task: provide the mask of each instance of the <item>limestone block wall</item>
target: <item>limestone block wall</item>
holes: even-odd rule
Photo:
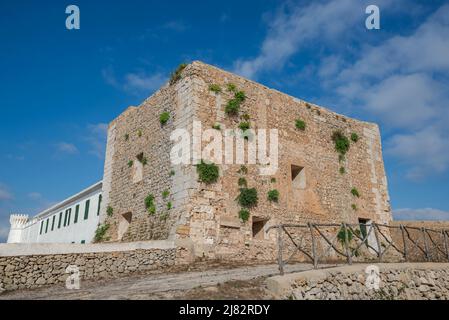
[[[269,233],[258,239],[253,238],[252,222],[254,218],[267,221],[264,229],[279,222],[346,222],[357,223],[359,218],[367,219],[382,223],[391,222],[391,214],[386,177],[383,163],[380,133],[377,125],[344,117],[321,107],[305,102],[241,77],[196,61],[188,67],[189,73],[200,79],[194,93],[200,106],[196,112],[205,130],[218,123],[222,129],[237,129],[242,117],[230,117],[224,114],[225,105],[234,95],[226,89],[228,83],[235,84],[238,90],[244,91],[247,97],[241,108],[240,115],[249,114],[252,129],[279,129],[279,170],[271,176],[259,175],[259,165],[247,165],[248,173],[239,174],[240,164],[224,164],[219,166],[221,175],[217,183],[210,185],[201,184],[191,195],[192,206],[190,219],[181,230],[179,237],[190,237],[195,243],[199,254],[235,258],[256,257],[266,259],[274,259],[274,233]],[[239,193],[238,177],[246,178],[249,187],[257,187],[259,199],[257,207],[251,210],[251,218],[244,224],[238,217],[239,206],[235,200]],[[356,132],[360,141],[352,144],[344,160],[340,162],[331,135],[339,129],[348,137]],[[304,167],[306,180],[305,187],[299,190],[292,185],[291,165]],[[267,198],[268,190],[277,189],[280,193],[279,203],[269,202]],[[298,117],[306,122],[306,131],[295,129],[295,121]],[[222,89],[221,93],[214,93],[209,90],[210,84],[218,84]],[[355,197],[350,193],[353,187],[359,191],[360,197]],[[345,167],[345,174],[340,173],[340,167]]]
[[[253,222],[263,220],[263,230],[279,222],[345,222],[356,223],[361,218],[388,224],[391,218],[387,183],[383,164],[380,134],[377,125],[348,118],[323,108],[292,97],[254,82],[200,62],[193,62],[185,68],[179,81],[171,85],[167,84],[138,107],[131,107],[110,124],[104,184],[108,194],[104,207],[111,206],[114,212],[110,218],[104,213],[105,222],[111,225],[108,234],[111,240],[131,241],[151,239],[175,239],[184,246],[192,246],[196,256],[215,258],[245,259],[249,257],[271,261],[275,254],[275,234],[263,232],[254,238]],[[170,162],[170,151],[174,144],[169,135],[176,129],[186,129],[192,134],[194,121],[199,121],[204,131],[219,122],[222,132],[226,129],[237,129],[243,114],[248,114],[252,129],[277,129],[279,133],[279,168],[272,176],[260,175],[260,165],[246,164],[248,172],[244,174],[238,172],[242,164],[219,164],[220,177],[218,182],[208,185],[198,182],[194,164],[174,165]],[[241,221],[238,216],[239,207],[236,201],[239,191],[238,180],[241,176],[247,179],[248,187],[257,187],[259,199],[257,207],[253,208],[248,222]],[[356,132],[360,140],[351,146],[343,161],[340,161],[331,137],[335,130],[341,130],[347,137]],[[240,110],[240,116],[229,117],[224,110],[227,103],[234,95],[225,88],[231,83],[244,92],[247,97]],[[292,166],[302,167],[305,181],[299,188],[292,184]],[[150,193],[154,195],[157,208],[155,215],[149,215],[144,205],[144,199]],[[281,193],[278,203],[268,202],[267,192],[275,188]],[[159,122],[159,116],[165,110],[172,116],[164,127]],[[298,117],[305,121],[307,128],[303,132],[295,128],[295,121]],[[142,151],[148,163],[142,167],[135,158]],[[209,91],[210,84],[218,84],[222,89],[221,94]],[[161,195],[164,190],[171,192],[169,199],[163,199]],[[351,195],[351,188],[357,188],[361,197]],[[169,210],[165,207],[169,200],[174,207]],[[129,218],[130,213],[132,217],[129,227],[124,216]],[[342,166],[346,173],[339,173]],[[130,159],[134,165],[128,166]]]
[[[379,267],[380,275],[379,289],[373,289],[366,286],[367,275],[365,272],[367,265],[359,265],[347,266],[322,270],[314,270],[269,278],[267,282],[268,289],[272,291],[278,298],[301,300],[374,300],[445,300],[449,299],[449,265],[433,263],[420,264],[414,263],[402,263],[400,264],[375,264]]]
[[[137,243],[137,245],[131,245],[127,248],[126,244],[110,248],[95,244],[72,248],[67,246],[55,245],[55,252],[62,252],[58,254],[32,254],[32,245],[27,246],[21,255],[10,255],[7,250],[0,255],[0,291],[7,290],[26,289],[58,284],[64,285],[69,273],[65,272],[67,267],[73,265],[79,267],[81,284],[85,280],[96,279],[109,279],[122,277],[151,270],[162,270],[174,265],[177,257],[177,251],[175,247],[169,245],[155,246]],[[52,244],[47,244],[45,248],[37,248],[37,251],[44,249],[50,251]],[[20,252],[21,248],[13,248],[16,252]],[[183,259],[177,259],[178,263]]]

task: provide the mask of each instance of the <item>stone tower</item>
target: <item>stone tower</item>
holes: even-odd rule
[[[392,219],[379,130],[376,124],[355,120],[264,86],[252,81],[201,62],[193,62],[178,73],[179,77],[172,80],[137,107],[130,107],[109,124],[103,183],[103,202],[101,222],[109,225],[108,235],[112,241],[127,241],[171,239],[182,245],[191,247],[197,256],[238,258],[254,256],[272,258],[274,250],[275,234],[266,231],[269,226],[281,222],[346,222],[357,223],[360,219],[388,224]],[[220,177],[217,182],[208,184],[199,181],[196,164],[177,164],[171,160],[177,130],[185,130],[193,135],[199,124],[204,132],[212,127],[226,139],[226,129],[231,129],[235,138],[244,121],[259,134],[260,129],[277,130],[278,147],[277,170],[269,175],[260,175],[260,165],[236,160],[218,163]],[[257,190],[258,198],[257,205],[251,208],[249,219],[245,222],[239,215],[241,207],[236,200],[243,185]],[[354,137],[344,157],[336,151],[333,136],[337,131],[347,137]],[[239,91],[246,97],[239,107],[238,112],[231,115],[228,109]],[[278,192],[278,201],[270,201],[266,195],[274,189]],[[197,151],[198,143],[191,139],[188,143],[192,148],[192,155]],[[248,138],[243,147],[246,153],[252,140]],[[167,122],[160,121],[163,113],[170,115]],[[358,191],[357,197],[351,192],[352,188]]]
[[[28,221],[28,215],[16,214],[12,214],[10,217],[10,222],[11,226],[7,241],[7,243],[19,243],[21,242],[22,232],[25,225]]]

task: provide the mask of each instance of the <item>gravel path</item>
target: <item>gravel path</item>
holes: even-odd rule
[[[178,297],[180,292],[190,290],[199,287],[209,287],[232,281],[244,281],[278,274],[278,265],[259,265],[257,266],[248,266],[229,269],[218,269],[202,271],[185,272],[166,274],[155,274],[131,277],[119,279],[98,281],[91,281],[81,282],[81,290],[68,290],[64,287],[60,285],[50,287],[31,290],[22,290],[0,294],[0,300],[5,299],[121,299],[157,299],[164,298],[163,292],[175,292]],[[309,270],[313,268],[311,264],[297,264],[285,266],[285,273]],[[169,298],[170,294],[165,297]]]

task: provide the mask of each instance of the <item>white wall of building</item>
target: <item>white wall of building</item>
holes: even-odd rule
[[[65,200],[42,212],[36,216],[28,220],[23,226],[21,230],[18,230],[17,225],[14,221],[24,216],[16,215],[11,215],[11,228],[7,243],[91,243],[99,223],[102,192],[102,182],[98,183]],[[85,208],[88,207],[87,213]]]

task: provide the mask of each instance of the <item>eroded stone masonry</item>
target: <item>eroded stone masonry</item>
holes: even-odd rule
[[[276,252],[275,231],[266,232],[268,227],[277,223],[326,222],[346,222],[373,221],[386,224],[392,220],[379,129],[376,124],[351,119],[321,107],[298,99],[212,66],[199,62],[193,62],[180,71],[178,79],[174,79],[137,107],[130,107],[109,125],[103,184],[103,199],[101,222],[110,226],[104,237],[105,241],[128,241],[162,239],[176,240],[177,245],[190,249],[196,257],[245,259],[272,259]],[[176,141],[170,141],[170,135],[176,129],[192,130],[194,120],[200,121],[203,129],[238,129],[240,123],[249,121],[251,129],[278,129],[279,145],[278,170],[272,175],[259,175],[260,164],[219,164],[219,177],[216,182],[207,184],[199,181],[196,166],[192,164],[173,165],[169,155]],[[249,209],[249,218],[246,222],[239,217],[240,205],[236,200],[244,183],[238,185],[239,178],[244,178],[248,188],[256,188],[258,197],[257,205]],[[234,99],[236,91],[242,91],[246,96],[237,115],[230,115],[224,111],[230,99]],[[345,155],[337,152],[333,135],[339,130],[351,143]],[[270,201],[267,195],[270,190],[278,190],[278,201]],[[164,124],[160,117],[165,111],[170,118]],[[303,122],[296,126],[296,119]]]

